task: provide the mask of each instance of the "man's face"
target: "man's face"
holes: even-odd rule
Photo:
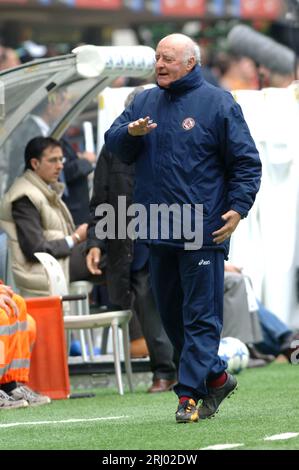
[[[63,168],[63,155],[61,147],[49,147],[44,150],[40,160],[36,159],[31,159],[31,165],[34,171],[45,183],[49,184],[56,183]]]
[[[185,75],[191,70],[194,65],[194,59],[192,65],[188,62],[184,61],[184,45],[174,42],[170,39],[166,38],[161,41],[158,45],[156,51],[156,63],[155,70],[157,83],[162,87],[167,88],[169,87],[171,83],[179,79]]]

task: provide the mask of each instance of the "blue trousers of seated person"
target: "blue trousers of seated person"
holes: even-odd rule
[[[271,354],[277,357],[281,352],[281,345],[292,332],[287,325],[280,320],[277,316],[270,311],[265,308],[260,302],[258,302],[259,308],[258,314],[263,333],[263,341],[255,344],[256,348],[261,352],[265,354]]]

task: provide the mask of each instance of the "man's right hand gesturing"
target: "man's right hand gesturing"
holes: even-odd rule
[[[142,136],[147,134],[157,127],[157,124],[152,121],[148,115],[147,117],[138,119],[137,121],[131,122],[128,126],[128,133],[133,136]]]

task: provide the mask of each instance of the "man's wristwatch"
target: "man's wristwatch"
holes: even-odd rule
[[[73,233],[73,234],[79,244],[81,242],[81,238],[79,234],[76,232]]]

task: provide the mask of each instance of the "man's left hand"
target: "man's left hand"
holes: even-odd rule
[[[241,219],[241,215],[237,212],[233,210],[229,210],[229,211],[222,215],[222,220],[226,221],[225,222],[224,226],[220,229],[212,233],[213,237],[214,237],[213,242],[217,244],[221,244],[222,243],[227,239],[229,238],[236,228],[239,223]]]

